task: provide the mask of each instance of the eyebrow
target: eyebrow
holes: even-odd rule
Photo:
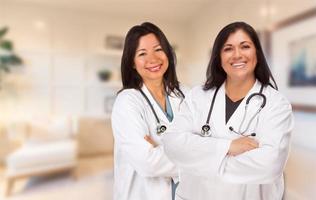
[[[251,43],[253,42],[247,41],[243,41],[239,44]],[[231,44],[224,44],[223,47],[228,46],[234,46]]]
[[[154,48],[159,47],[157,46],[161,46],[161,45],[159,42],[157,45],[154,45]]]
[[[249,43],[250,43],[250,44],[254,42],[251,41],[244,41],[239,44]]]
[[[146,51],[146,49],[140,49],[136,50],[136,52],[141,51]],[[155,48],[159,46],[161,46],[160,42],[159,44],[154,45],[153,48]]]

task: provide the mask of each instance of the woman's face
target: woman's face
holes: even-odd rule
[[[149,81],[162,81],[164,73],[166,72],[169,64],[167,56],[163,50],[158,40],[154,34],[151,33],[140,37],[138,47],[137,47],[134,59],[135,68],[138,73],[142,78],[145,83]]]
[[[254,71],[257,63],[256,48],[254,44],[248,34],[241,29],[240,29],[230,35],[227,40],[222,47],[220,55],[221,59],[221,63],[223,68],[227,75],[227,81],[244,81],[255,80]]]

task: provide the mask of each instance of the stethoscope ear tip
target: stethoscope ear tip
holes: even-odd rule
[[[251,133],[250,136],[255,137],[256,135],[256,133]]]

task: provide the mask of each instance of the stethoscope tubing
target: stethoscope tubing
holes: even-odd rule
[[[213,96],[211,104],[207,118],[206,123],[207,124],[209,124],[210,119],[212,112],[215,102],[217,94],[219,90],[219,87],[217,87]]]
[[[167,128],[166,126],[161,124],[156,112],[155,111],[153,106],[145,93],[140,89],[139,90],[140,92],[145,99],[149,105],[151,109],[153,114],[154,114],[156,121],[157,125],[156,130],[156,134],[159,136],[165,132]]]
[[[249,128],[250,125],[255,118],[265,106],[266,104],[266,97],[263,93],[263,89],[264,85],[262,83],[261,85],[260,92],[251,94],[246,100],[245,110],[242,121],[241,122],[239,127],[238,132],[233,129],[230,125],[229,130],[237,134],[244,136],[256,136],[256,133],[252,133],[248,135],[245,135],[245,133]],[[248,123],[245,130],[244,131],[240,131],[242,127],[243,123],[244,124],[248,109],[248,105],[249,105],[251,99],[256,96],[260,96],[262,98],[262,102],[260,106],[256,112],[251,118]],[[211,104],[209,110],[207,118],[205,125],[202,126],[201,132],[199,135],[203,137],[209,137],[213,134],[211,132],[209,123],[213,108],[216,98],[219,87],[217,87],[214,93]]]
[[[238,132],[240,135],[244,135],[248,129],[249,129],[250,125],[255,118],[261,111],[265,106],[266,104],[266,96],[262,93],[263,91],[263,85],[262,85],[259,93],[254,93],[249,96],[246,101],[245,110],[242,121],[241,122],[239,126],[237,134]],[[245,121],[245,119],[247,115],[248,107],[251,99],[256,96],[258,96],[262,98],[262,102],[260,106],[256,112],[250,119],[245,129],[242,132],[242,127]]]
[[[140,89],[139,90],[140,92],[145,99],[149,105],[151,109],[153,114],[154,114],[157,124],[160,124],[160,121],[153,107],[153,106],[145,93]]]

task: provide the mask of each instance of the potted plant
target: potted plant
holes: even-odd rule
[[[14,53],[14,47],[13,42],[4,38],[4,37],[8,31],[8,27],[2,27],[4,28],[0,28],[0,89],[1,87],[1,78],[4,73],[8,73],[11,71],[11,67],[18,66],[22,64],[22,60],[19,56]]]

